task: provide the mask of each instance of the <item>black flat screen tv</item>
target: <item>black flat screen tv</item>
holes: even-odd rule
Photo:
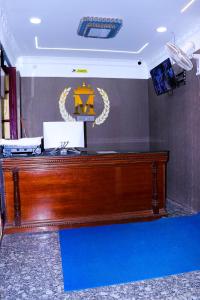
[[[177,86],[176,77],[173,70],[170,59],[168,58],[150,71],[151,76],[155,90],[156,94],[159,95],[166,93],[176,88]]]

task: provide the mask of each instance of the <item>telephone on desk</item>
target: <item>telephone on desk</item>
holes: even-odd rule
[[[77,154],[81,154],[81,150],[80,150],[77,148],[56,148],[50,151],[46,151],[45,154],[52,155],[62,155]]]

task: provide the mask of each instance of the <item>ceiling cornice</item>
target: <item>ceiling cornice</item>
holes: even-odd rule
[[[71,58],[55,57],[41,57],[43,56],[29,57],[24,56],[18,58],[17,63],[17,69],[19,70],[22,77],[85,77],[108,78],[127,78],[134,79],[132,78],[144,79],[148,79],[148,70],[146,64],[138,65],[137,61],[133,60],[124,60],[98,59],[70,57]],[[88,73],[77,73],[72,71],[75,69],[86,69]]]

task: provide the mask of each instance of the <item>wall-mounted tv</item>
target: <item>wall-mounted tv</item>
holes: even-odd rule
[[[155,90],[156,94],[159,95],[166,93],[172,90],[177,87],[177,83],[175,74],[173,69],[171,63],[170,59],[168,58],[150,71],[151,76],[153,81],[153,83]]]

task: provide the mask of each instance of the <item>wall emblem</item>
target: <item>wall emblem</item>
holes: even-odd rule
[[[59,101],[59,107],[62,118],[66,121],[93,121],[93,126],[95,125],[99,125],[103,124],[106,120],[109,114],[110,108],[110,102],[107,94],[103,89],[97,88],[98,91],[102,99],[104,106],[103,110],[99,116],[96,115],[95,108],[95,93],[93,89],[89,86],[88,86],[84,83],[79,87],[75,89],[74,89],[73,93],[74,103],[74,112],[72,116],[69,112],[68,113],[65,106],[67,98],[68,95],[71,90],[71,87],[66,87],[62,92]]]

